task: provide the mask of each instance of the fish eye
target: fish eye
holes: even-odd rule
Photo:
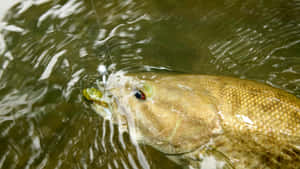
[[[135,97],[140,100],[146,100],[146,96],[143,91],[139,90],[136,90],[134,94]]]

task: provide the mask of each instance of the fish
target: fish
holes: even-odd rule
[[[118,124],[139,143],[149,145],[163,153],[169,158],[180,165],[199,169],[216,168],[255,169],[259,168],[264,169],[282,168],[287,169],[300,169],[300,99],[286,91],[255,81],[223,76],[188,74],[175,74],[148,72],[142,73],[127,73],[120,71],[110,75],[104,88],[105,97],[100,94],[97,99],[88,99],[94,101],[93,106],[96,112]],[[109,109],[109,113],[103,109]]]

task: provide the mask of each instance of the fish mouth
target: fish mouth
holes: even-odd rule
[[[108,106],[108,102],[103,99],[103,92],[101,90],[91,87],[93,88],[85,88],[82,92],[83,95],[86,100],[102,106],[107,108]]]
[[[105,85],[98,82],[97,84],[97,88],[92,87],[90,88],[86,88],[82,90],[82,93],[84,100],[91,104],[93,109],[99,114],[105,118],[109,118],[112,116],[113,108],[115,104],[115,102],[111,93],[109,92],[110,90],[105,87]]]
[[[98,89],[91,87],[93,88],[85,88],[82,92],[84,98],[87,102],[91,104],[92,109],[99,115],[106,120],[108,120],[118,125],[120,130],[123,131],[127,131],[127,116],[128,112],[126,110],[119,102],[119,101],[118,97],[113,95],[111,91],[117,88],[106,88],[103,86],[98,86]]]

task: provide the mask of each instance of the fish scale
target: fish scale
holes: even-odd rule
[[[211,77],[214,82],[213,84],[219,84],[212,87],[212,85],[207,85],[207,89],[213,92],[216,98],[223,98],[218,100],[220,104],[220,110],[223,115],[223,119],[224,129],[229,131],[227,136],[239,141],[243,140],[247,142],[247,144],[236,144],[234,149],[241,151],[247,147],[258,152],[266,152],[264,157],[267,157],[268,152],[274,154],[267,158],[271,157],[274,159],[267,159],[271,161],[276,158],[290,159],[290,162],[294,162],[299,160],[299,150],[295,147],[299,144],[300,128],[300,122],[299,99],[292,95],[288,94],[281,90],[265,85],[251,81],[225,77]],[[299,168],[300,166],[289,166],[285,164],[285,168]],[[233,153],[232,148],[230,151],[223,149],[228,155]],[[283,153],[283,150],[290,152],[296,151],[296,154],[290,153],[291,154]],[[237,115],[247,117],[247,120],[236,117]],[[241,159],[241,156],[231,154],[237,158]],[[230,81],[230,83],[224,83],[224,81]],[[218,147],[221,151],[223,148]],[[295,165],[299,165],[298,161]],[[242,165],[242,168],[247,166]],[[296,143],[296,145],[291,144]]]
[[[230,87],[225,86],[219,94],[219,97],[223,96],[224,97],[222,105],[231,105],[231,109],[227,106],[227,108],[223,106],[223,110],[221,106],[221,111],[224,112],[231,113],[231,115],[244,115],[252,121],[253,121],[254,125],[252,129],[256,130],[262,127],[266,135],[271,133],[275,135],[280,139],[289,139],[285,137],[281,137],[283,134],[293,136],[299,135],[299,124],[300,114],[293,107],[300,106],[296,104],[297,99],[293,98],[295,96],[283,94],[277,94],[283,91],[274,88],[263,86],[257,83],[256,86],[258,91],[253,92],[253,88],[245,87],[244,88]],[[246,126],[244,125],[248,123],[246,123],[243,121],[240,125],[251,128],[251,124]],[[241,101],[238,103],[232,99],[237,98]],[[263,89],[264,95],[259,94]],[[248,82],[246,81],[240,81],[238,83]],[[252,87],[256,83],[251,82]],[[238,118],[237,121],[241,121]]]

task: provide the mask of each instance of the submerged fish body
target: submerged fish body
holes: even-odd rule
[[[201,75],[173,75],[149,73],[129,74],[119,73],[111,74],[108,80],[106,88],[114,98],[112,109],[112,117],[114,121],[126,122],[130,135],[140,142],[150,145],[167,155],[178,163],[185,163],[197,168],[210,168],[208,163],[213,163],[215,168],[300,168],[300,99],[284,91],[257,82],[228,77]]]

